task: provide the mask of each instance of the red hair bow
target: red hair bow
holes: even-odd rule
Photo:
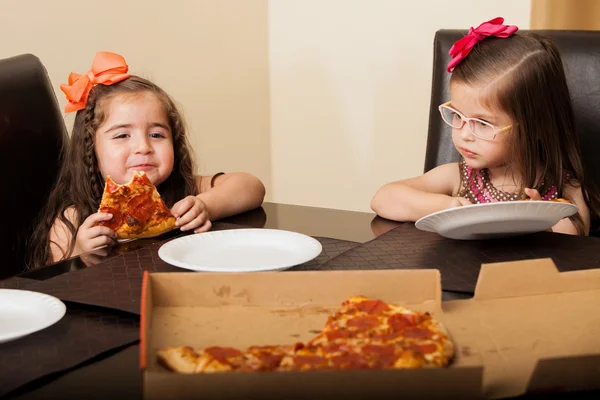
[[[498,17],[483,23],[476,28],[471,27],[466,36],[455,42],[449,51],[449,55],[453,57],[448,64],[447,71],[452,72],[458,63],[460,63],[469,53],[476,43],[489,36],[494,36],[502,38],[506,38],[510,36],[518,30],[518,27],[513,25],[503,25],[504,18]]]
[[[65,112],[67,113],[80,110],[84,108],[90,91],[94,85],[99,84],[110,85],[126,79],[130,76],[128,72],[128,66],[124,58],[118,54],[107,52],[98,52],[95,57],[91,69],[87,74],[81,75],[72,72],[68,78],[68,84],[61,84],[60,87],[65,94],[68,101],[65,107]]]

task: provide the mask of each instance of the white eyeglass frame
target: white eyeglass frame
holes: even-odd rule
[[[442,104],[438,108],[443,121],[448,125],[456,129],[462,129],[464,126],[466,124],[470,132],[476,137],[483,140],[489,141],[493,141],[496,137],[498,133],[510,130],[513,126],[511,124],[501,128],[497,127],[490,123],[481,119],[477,118],[470,118],[465,116],[461,113],[448,105],[452,102],[447,102]],[[470,121],[475,121],[484,125],[490,126],[493,130],[493,134],[492,138],[488,138],[482,137],[474,132],[474,131],[471,127]],[[455,113],[460,117],[461,123],[458,127],[455,126],[444,118],[443,109],[448,109]]]

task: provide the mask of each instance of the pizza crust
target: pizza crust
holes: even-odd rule
[[[140,233],[130,232],[122,228],[115,231],[119,239],[135,239],[155,237],[172,230],[177,227],[175,225],[176,221],[175,217],[171,216],[168,219],[161,221],[157,224],[153,226],[148,226],[144,231]]]

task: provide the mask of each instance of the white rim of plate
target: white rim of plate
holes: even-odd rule
[[[187,263],[182,261],[174,260],[170,256],[165,256],[165,252],[169,251],[171,247],[180,246],[182,242],[187,242],[200,235],[208,236],[221,235],[229,235],[241,232],[256,232],[262,234],[275,232],[279,234],[284,234],[301,238],[307,242],[311,242],[314,248],[313,252],[304,261],[278,265],[278,266],[246,270],[242,272],[264,272],[282,270],[294,267],[314,259],[319,256],[322,251],[322,246],[320,242],[312,237],[298,232],[276,229],[254,228],[243,228],[241,229],[232,229],[216,231],[212,231],[196,234],[189,235],[173,239],[161,246],[158,251],[159,258],[168,264],[192,271],[203,272],[237,273],[241,271],[228,271],[220,267],[201,266],[194,264]]]
[[[509,201],[489,203],[475,204],[450,208],[438,211],[427,215],[421,218],[414,223],[417,224],[423,220],[427,219],[434,216],[454,211],[466,209],[470,209],[484,207],[494,207],[505,206],[508,204],[542,204],[546,205],[553,204],[557,205],[559,207],[571,207],[575,209],[572,215],[578,212],[578,208],[575,204],[562,202],[557,202],[542,200],[528,200],[526,201]]]
[[[66,305],[59,299],[53,296],[38,292],[18,289],[0,289],[0,299],[6,295],[26,296],[36,298],[48,304],[53,313],[47,313],[48,317],[43,324],[40,324],[39,326],[24,330],[18,330],[6,332],[0,332],[0,342],[4,342],[23,337],[50,327],[62,319],[66,313]]]

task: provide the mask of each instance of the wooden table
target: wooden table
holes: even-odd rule
[[[142,397],[141,381],[142,375],[139,366],[139,351],[137,345],[114,351],[110,354],[105,354],[101,360],[86,363],[58,377],[49,377],[30,384],[13,397],[20,399],[73,398],[106,399],[116,395],[120,398],[138,399]],[[265,203],[263,207],[241,215],[221,221],[226,224],[233,224],[251,227],[291,230],[313,236],[337,239],[354,242],[365,243],[403,224],[380,218],[371,213],[365,213],[279,204]],[[21,275],[24,277],[44,280],[76,270],[88,267],[82,258],[77,257],[70,260],[40,269],[32,273]],[[598,394],[593,394],[580,394],[578,398],[597,398]],[[450,298],[470,297],[455,292]],[[145,240],[142,245],[152,244],[153,240]],[[130,251],[140,251],[134,248]]]

